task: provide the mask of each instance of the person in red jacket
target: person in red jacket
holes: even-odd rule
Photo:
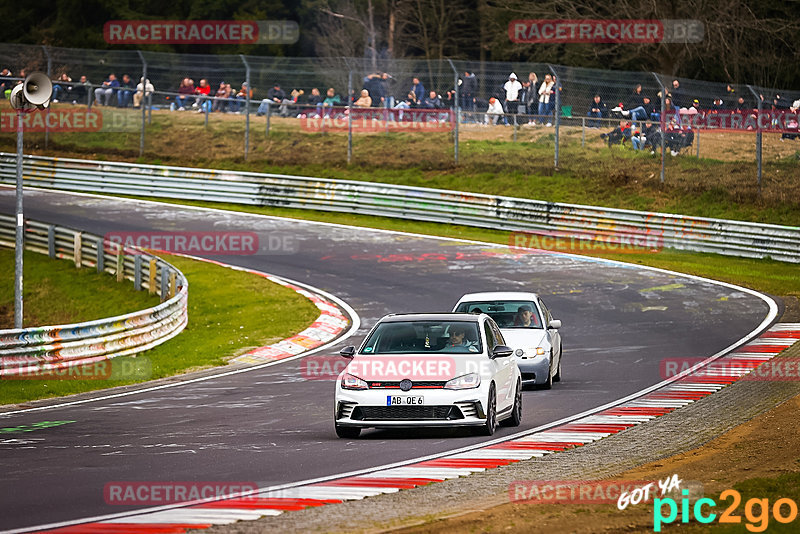
[[[201,79],[198,86],[193,89],[198,98],[193,107],[199,107],[198,112],[211,111],[211,101],[208,97],[210,96],[211,88],[206,79]]]

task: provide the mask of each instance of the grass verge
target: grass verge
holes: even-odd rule
[[[170,256],[164,257],[185,274],[190,286],[188,326],[179,336],[139,356],[113,359],[114,369],[128,369],[126,373],[112,374],[110,379],[78,380],[0,380],[0,405],[20,403],[32,400],[73,394],[146,381],[225,364],[229,358],[287,337],[303,329],[317,317],[318,309],[309,301],[292,290],[273,283],[261,277],[190,259]],[[60,271],[66,266],[64,277],[57,279],[64,292],[61,299],[67,308],[85,292],[92,292],[87,283],[76,283],[76,277],[88,276],[74,269],[68,262],[60,262],[41,257],[42,265],[36,263],[35,254],[31,254],[31,260],[26,270],[28,286],[33,291],[32,277],[48,278],[50,270]],[[84,303],[92,312],[87,315],[96,318],[118,314],[119,309],[101,302],[96,312],[89,303]],[[126,292],[108,277],[108,281],[98,279],[94,285]],[[35,303],[37,299],[30,299],[28,306],[35,317],[48,317]],[[150,299],[132,309],[129,301],[126,308],[131,311],[156,304],[157,300]],[[119,299],[141,297],[127,294]],[[40,299],[45,307],[50,299]],[[127,289],[131,284],[119,284]],[[4,299],[9,291],[3,291]]]

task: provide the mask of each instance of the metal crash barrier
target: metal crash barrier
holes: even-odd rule
[[[77,267],[92,268],[116,277],[117,281],[131,280],[137,290],[146,290],[161,297],[161,303],[154,307],[119,316],[74,324],[0,330],[0,378],[45,374],[75,366],[95,363],[112,358],[140,353],[167,341],[182,331],[187,324],[188,284],[184,275],[171,264],[138,249],[104,241],[102,237],[57,226],[25,220],[25,249],[58,258],[73,261]],[[14,247],[15,222],[12,216],[0,215],[0,246]]]
[[[376,183],[294,176],[31,156],[26,156],[24,167],[24,185],[60,190],[143,196],[344,212],[455,224],[510,231],[556,232],[560,235],[590,240],[598,236],[636,243],[657,241],[660,247],[752,258],[768,258],[789,262],[800,262],[800,227],[795,227],[548,202],[520,198]],[[0,152],[0,182],[13,184],[15,155]]]

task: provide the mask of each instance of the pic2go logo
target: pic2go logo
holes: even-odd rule
[[[797,504],[790,498],[782,498],[775,501],[771,509],[767,498],[751,498],[745,503],[744,514],[747,521],[745,525],[746,529],[751,532],[762,532],[766,530],[769,524],[770,512],[777,522],[785,524],[793,522],[797,518],[798,512]],[[707,498],[698,499],[691,507],[688,497],[688,490],[682,490],[683,497],[680,504],[681,522],[688,523],[692,518],[700,523],[706,524],[711,523],[717,519],[717,514],[710,510],[718,505],[713,499]],[[678,505],[673,498],[655,498],[654,503],[653,515],[654,519],[654,532],[661,532],[662,525],[674,522],[678,515]],[[742,524],[742,517],[734,513],[742,501],[741,495],[737,490],[729,489],[720,493],[720,501],[731,499],[731,503],[719,517],[718,523]],[[665,505],[669,512],[665,516]]]

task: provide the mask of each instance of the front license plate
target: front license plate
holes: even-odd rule
[[[387,398],[387,406],[400,405],[408,406],[409,405],[424,405],[424,396],[393,396],[389,395]]]

